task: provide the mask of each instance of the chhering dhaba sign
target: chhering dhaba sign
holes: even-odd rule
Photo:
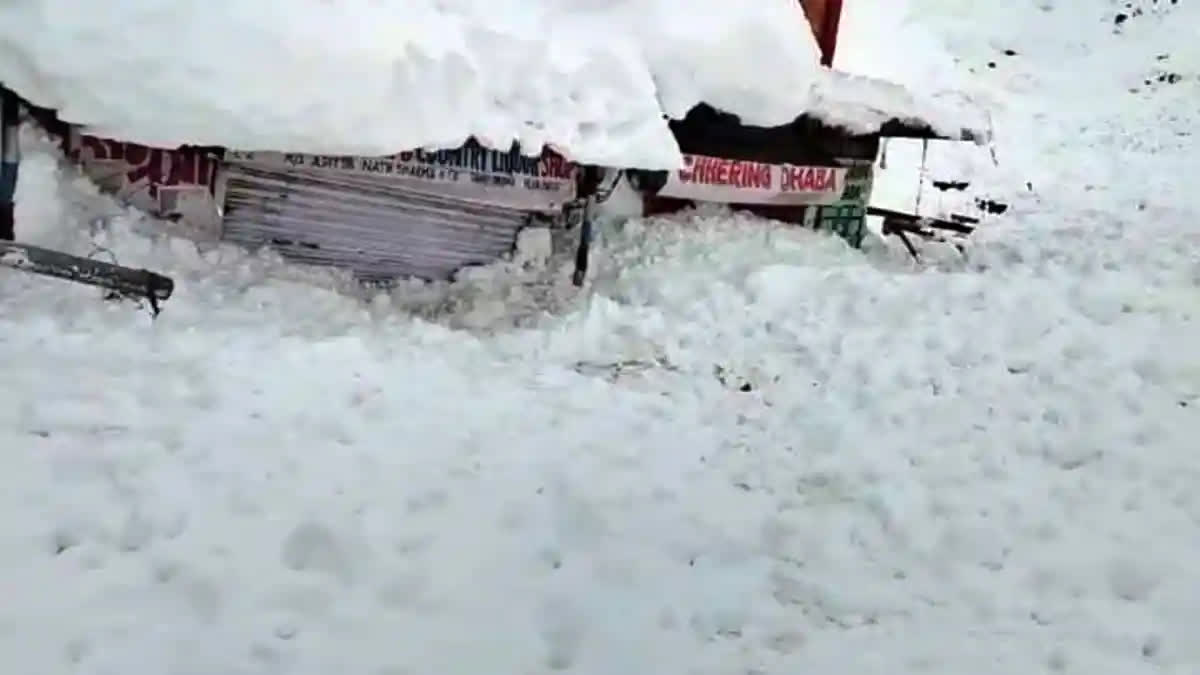
[[[698,201],[737,204],[780,205],[828,205],[840,201],[846,182],[847,169],[839,167],[779,164],[686,154],[683,169],[668,173],[666,185],[658,192],[659,196]]]

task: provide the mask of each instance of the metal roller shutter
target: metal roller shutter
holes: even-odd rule
[[[528,223],[529,211],[489,204],[437,193],[435,188],[399,182],[384,176],[343,174],[233,162],[225,164],[225,209],[223,239],[252,247],[269,244],[287,258],[297,262],[348,268],[363,280],[383,280],[408,276],[430,279],[447,279],[464,266],[489,263],[513,249],[518,231]]]

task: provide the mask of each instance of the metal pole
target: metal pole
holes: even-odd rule
[[[824,19],[821,28],[821,35],[819,39],[822,53],[822,65],[832,68],[837,44],[843,5],[843,0],[827,0]]]
[[[15,237],[14,202],[20,156],[18,142],[19,133],[18,100],[16,94],[0,85],[0,240],[12,241]]]
[[[174,282],[171,278],[143,269],[136,269],[61,252],[28,245],[0,241],[0,266],[102,288],[126,297],[143,298],[149,302],[153,313],[157,315],[160,303],[170,298],[174,290]]]

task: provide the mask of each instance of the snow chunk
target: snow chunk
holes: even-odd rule
[[[543,227],[528,227],[521,230],[518,234],[513,259],[514,264],[525,266],[537,266],[544,265],[550,258],[553,252],[553,239],[551,229]]]

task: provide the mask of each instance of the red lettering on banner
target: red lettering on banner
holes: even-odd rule
[[[687,183],[728,186],[738,188],[771,189],[773,184],[771,166],[764,163],[708,157],[684,156],[685,167],[677,173],[681,181]]]
[[[661,196],[702,201],[754,204],[799,205],[835,203],[841,194],[844,168],[829,166],[799,166],[723,158],[700,155],[683,155],[683,168],[668,174],[667,181],[660,191]]]
[[[837,185],[837,172],[831,167],[800,167],[785,165],[781,168],[782,180],[781,189],[785,192],[829,192],[836,191]]]
[[[538,171],[540,177],[560,179],[566,180],[572,178],[573,165],[560,155],[547,151],[543,155],[539,163]]]
[[[125,160],[130,166],[126,173],[126,177],[130,184],[137,184],[144,179],[148,181],[148,188],[151,197],[157,197],[157,188],[163,184],[163,174],[164,154],[162,150],[131,143],[125,143]]]
[[[90,151],[93,157],[97,160],[123,159],[123,153],[119,143],[113,141],[109,141],[89,136],[83,136],[81,139],[81,146],[79,150],[71,154],[76,157],[85,149]]]
[[[215,177],[217,162],[205,152],[190,149],[166,150],[133,143],[84,135],[80,139],[80,147],[70,154],[76,159],[83,159],[87,153],[91,155],[91,161],[118,161],[126,164],[125,177],[130,185],[135,185],[145,180],[151,197],[157,197],[158,187],[168,187],[192,185],[211,187]]]
[[[210,186],[213,182],[217,165],[216,161],[206,153],[193,150],[182,150],[168,153],[169,163],[169,169],[164,184],[168,186],[183,185],[197,185]]]

